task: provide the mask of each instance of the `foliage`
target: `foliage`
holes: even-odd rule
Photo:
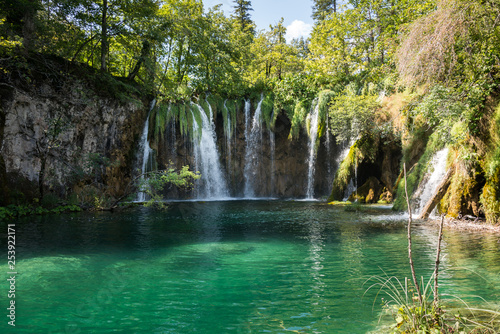
[[[377,289],[377,299],[380,293],[388,298],[381,298],[384,312],[390,313],[396,324],[391,328],[391,333],[495,333],[495,320],[500,314],[492,309],[482,309],[472,308],[456,296],[455,301],[461,303],[464,307],[458,308],[450,302],[454,300],[440,301],[436,304],[433,300],[433,290],[432,283],[434,279],[433,274],[425,285],[422,276],[420,285],[424,287],[422,303],[417,299],[414,285],[405,278],[403,282],[396,277],[371,276],[365,283],[371,283],[367,290]]]
[[[310,108],[310,104],[303,100],[297,102],[294,108],[293,116],[291,120],[291,127],[289,137],[290,139],[297,138],[299,135],[301,127],[304,125],[307,117],[308,111]]]
[[[272,94],[267,94],[264,98],[261,105],[261,110],[263,118],[268,129],[274,129],[274,127],[276,119],[278,113],[275,112],[274,107],[274,98]]]
[[[163,200],[162,192],[168,187],[174,186],[178,188],[189,189],[194,186],[194,181],[199,179],[202,176],[197,172],[193,172],[189,170],[189,166],[184,166],[177,172],[172,163],[164,170],[159,170],[146,173],[144,178],[140,179],[138,187],[138,191],[143,192],[150,198],[145,204],[145,206],[155,206],[159,208],[164,208],[165,204]]]
[[[432,291],[433,276],[424,286],[423,277],[421,284],[424,288],[422,295],[422,302],[419,301],[412,283],[408,284],[407,277],[402,283],[397,277],[386,277],[374,276],[367,280],[374,283],[367,289],[378,288],[377,296],[381,292],[389,298],[387,300],[383,298],[382,299],[384,309],[390,312],[396,322],[393,333],[430,333],[453,332],[456,330],[445,321],[444,310],[433,302]]]
[[[457,97],[451,89],[439,85],[435,85],[431,89],[423,98],[421,102],[410,112],[410,117],[420,117],[425,123],[428,128],[434,130],[443,142],[448,143],[453,143],[459,141],[461,136],[467,136],[467,131],[463,129],[456,131],[452,131],[453,127],[462,122],[469,111],[468,106]]]
[[[491,140],[490,147],[491,145],[490,151],[484,162],[485,166],[486,182],[481,195],[481,203],[485,212],[487,220],[491,223],[498,223],[500,220],[500,187],[499,189],[500,181],[500,104],[496,109],[491,121],[490,132]]]
[[[313,10],[312,17],[315,21],[320,21],[324,19],[332,13],[336,13],[337,11],[337,0],[314,0]]]
[[[254,24],[250,16],[250,11],[253,11],[253,8],[251,6],[251,1],[245,0],[233,0],[234,4],[233,9],[234,9],[233,18],[237,21],[239,25],[241,30],[246,31],[253,33],[254,31]]]
[[[57,214],[65,212],[77,212],[82,211],[80,207],[76,205],[67,205],[57,206],[49,209],[42,206],[28,205],[10,205],[5,207],[0,207],[0,220],[4,220],[13,219],[25,216],[34,215],[53,214]]]
[[[330,122],[330,127],[332,134],[336,136],[338,142],[343,142],[356,138],[373,130],[375,122],[375,110],[380,106],[377,101],[377,97],[369,92],[361,95],[357,95],[353,86],[349,86],[344,92],[335,97],[330,106],[329,112]]]
[[[358,162],[359,147],[356,141],[350,148],[349,152],[345,159],[341,163],[338,169],[337,169],[332,187],[332,191],[328,201],[342,201],[344,198],[344,193],[347,188],[349,183],[354,175],[354,171]]]
[[[496,1],[470,2],[462,0],[454,0],[452,1],[439,1],[435,10],[415,21],[408,27],[407,32],[398,51],[397,64],[402,81],[407,85],[413,85],[428,82],[438,82],[442,81],[451,83],[458,82],[478,83],[492,80],[485,77],[493,70],[497,72],[499,61],[497,56],[499,52],[499,28],[496,21],[500,12]]]

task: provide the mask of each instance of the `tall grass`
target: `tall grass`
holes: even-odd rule
[[[500,312],[495,310],[486,308],[474,308],[469,305],[461,298],[457,296],[451,296],[463,306],[445,310],[447,305],[439,298],[438,289],[438,281],[442,232],[444,216],[441,217],[441,222],[438,236],[437,251],[434,271],[425,285],[423,276],[420,283],[417,281],[412,256],[412,241],[411,236],[412,216],[408,193],[406,186],[406,167],[404,164],[405,192],[409,216],[408,225],[408,253],[409,263],[412,274],[412,281],[405,277],[403,281],[394,276],[372,276],[365,283],[371,282],[365,293],[374,288],[378,288],[375,301],[381,293],[385,295],[387,299],[382,298],[384,310],[392,315],[396,323],[391,329],[392,333],[482,333],[486,334],[497,333],[500,329]]]

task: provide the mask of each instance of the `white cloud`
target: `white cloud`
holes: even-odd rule
[[[312,25],[299,20],[294,20],[288,27],[287,25],[287,30],[285,38],[286,38],[287,42],[289,42],[293,39],[302,37],[307,38],[310,34],[312,30]]]

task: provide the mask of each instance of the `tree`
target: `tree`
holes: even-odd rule
[[[146,201],[145,206],[155,206],[161,209],[166,207],[162,193],[172,187],[175,187],[179,189],[189,190],[194,186],[194,182],[202,177],[199,172],[193,172],[189,170],[189,166],[184,166],[178,171],[174,168],[172,163],[165,169],[161,170],[153,171],[146,173],[140,176],[147,176],[141,180],[138,185],[138,190],[145,193],[150,199]]]
[[[233,18],[237,20],[240,24],[241,30],[249,30],[253,35],[254,31],[254,24],[252,20],[249,12],[253,10],[251,7],[251,1],[245,0],[234,0],[235,5],[233,6],[234,10]]]
[[[312,18],[317,22],[324,20],[326,17],[332,13],[336,13],[337,11],[337,0],[314,0]]]
[[[0,14],[0,20],[2,16],[8,26],[8,33],[11,34],[23,37],[23,46],[26,51],[32,50],[34,46],[36,17],[37,11],[41,9],[41,3],[37,0],[0,0],[0,7],[3,14]]]

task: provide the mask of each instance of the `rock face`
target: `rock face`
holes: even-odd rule
[[[9,189],[0,200],[0,204],[27,201],[40,196],[39,183],[42,179],[42,191],[63,197],[75,191],[82,191],[88,185],[110,196],[120,196],[130,181],[135,144],[145,117],[146,109],[141,102],[121,102],[116,99],[97,96],[89,86],[73,77],[68,76],[57,80],[57,85],[53,82],[34,78],[31,85],[25,85],[14,79],[5,80],[0,93],[1,100],[0,119],[0,186]]]
[[[257,171],[253,180],[255,197],[304,198],[306,194],[308,171],[308,137],[304,128],[301,132],[299,137],[292,140],[288,138],[291,126],[289,119],[281,112],[277,117],[273,132],[265,127],[264,123],[262,126],[260,146],[256,148],[257,160]],[[245,156],[247,145],[245,134],[245,123],[244,112],[241,108],[237,113],[235,129],[228,148],[223,126],[224,122],[221,112],[214,115],[214,121],[217,138],[217,145],[231,197],[244,197],[245,179],[244,173],[246,161]],[[172,161],[178,168],[188,164],[193,170],[196,163],[193,156],[191,138],[181,136],[178,123],[166,125],[163,137],[158,140],[157,151],[157,158],[158,166],[163,166]],[[322,136],[318,145],[314,182],[314,197],[319,198],[329,195],[331,185],[331,181],[337,167],[335,162],[337,148],[334,140],[326,141],[326,136]],[[168,196],[172,198],[181,197],[195,197],[196,193],[183,194],[173,191]],[[255,113],[256,103],[252,103],[251,116]],[[274,151],[271,138],[274,134]],[[150,133],[154,132],[151,128]]]

